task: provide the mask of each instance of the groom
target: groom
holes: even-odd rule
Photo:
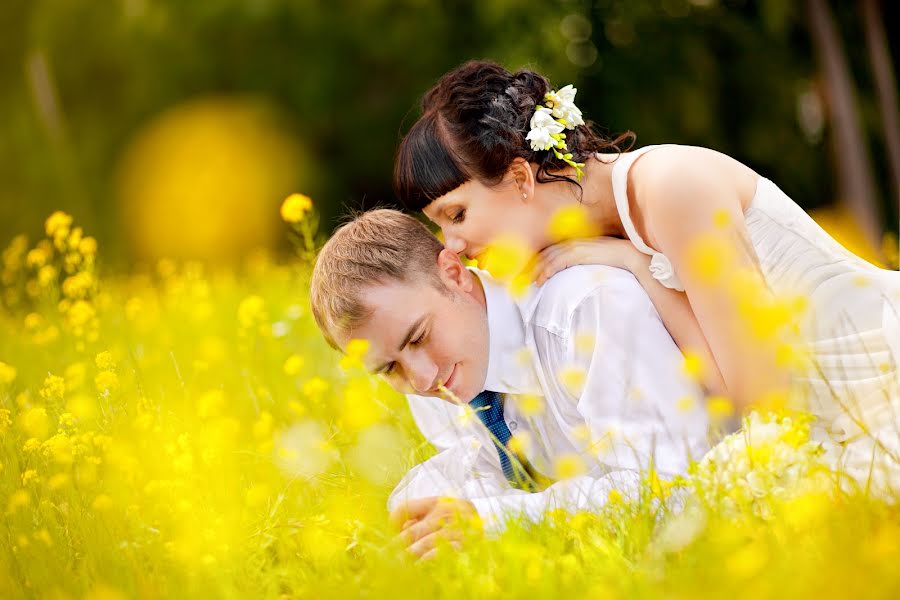
[[[572,511],[597,509],[613,494],[633,494],[643,470],[651,468],[665,476],[684,472],[692,458],[699,459],[708,448],[708,422],[697,386],[682,375],[683,358],[644,291],[629,272],[605,266],[581,266],[568,269],[516,299],[484,271],[468,268],[417,220],[400,212],[384,209],[367,212],[339,228],[319,253],[311,282],[311,301],[316,322],[332,347],[344,350],[351,339],[367,340],[366,367],[406,395],[418,426],[440,453],[412,469],[389,498],[393,521],[404,526],[401,536],[417,556],[431,553],[438,538],[455,539],[460,531],[450,514],[478,515],[487,528],[498,529],[510,518],[538,519],[547,509],[562,508]]]

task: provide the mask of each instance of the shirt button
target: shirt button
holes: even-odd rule
[[[515,431],[517,427],[517,422],[513,421],[512,420],[509,424],[509,427],[510,431]]]

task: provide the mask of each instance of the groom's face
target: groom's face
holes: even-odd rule
[[[446,252],[446,263],[451,255],[455,265],[440,267],[441,289],[433,282],[422,276],[412,283],[396,281],[374,284],[362,290],[361,301],[372,312],[362,325],[338,337],[338,343],[344,348],[350,339],[360,338],[369,341],[369,349],[364,359],[366,368],[385,377],[394,388],[402,393],[439,397],[452,402],[468,402],[482,391],[486,376],[488,355],[488,332],[486,311],[483,301],[479,301],[480,283],[463,267],[452,253]],[[441,391],[443,385],[450,393]]]

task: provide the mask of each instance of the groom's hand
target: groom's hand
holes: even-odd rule
[[[436,551],[438,540],[445,540],[458,550],[467,532],[481,530],[481,525],[474,505],[468,500],[449,497],[429,497],[404,502],[393,511],[390,516],[391,522],[402,531],[396,538],[413,554],[424,559],[432,557]]]

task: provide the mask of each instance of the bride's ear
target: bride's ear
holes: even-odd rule
[[[508,171],[508,175],[516,187],[517,192],[523,201],[527,201],[533,197],[536,182],[535,175],[530,163],[523,158],[518,157],[513,160]]]

